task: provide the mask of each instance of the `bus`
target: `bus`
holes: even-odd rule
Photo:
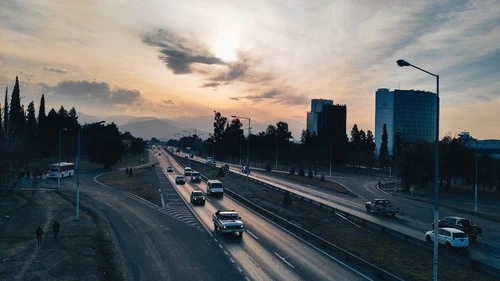
[[[49,164],[47,178],[61,178],[68,177],[74,175],[75,166],[74,163],[62,162],[59,163]],[[60,174],[59,171],[59,164],[60,166]]]

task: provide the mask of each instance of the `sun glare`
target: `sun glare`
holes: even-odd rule
[[[217,37],[212,47],[212,51],[215,56],[221,59],[226,62],[234,61],[236,59],[236,55],[237,41],[236,36],[227,34],[225,34]]]

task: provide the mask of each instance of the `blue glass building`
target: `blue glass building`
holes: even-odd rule
[[[399,90],[389,91],[389,89],[381,88],[376,91],[375,126],[375,142],[377,146],[377,154],[379,150],[382,140],[383,127],[385,123],[388,136],[388,145],[389,153],[393,156],[394,138],[399,133],[404,144],[410,144],[419,141],[435,142],[436,118],[436,94],[431,92],[412,90]]]

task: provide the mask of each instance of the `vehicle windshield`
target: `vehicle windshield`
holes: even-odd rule
[[[199,191],[195,191],[197,192],[193,192],[193,196],[203,196],[203,193]]]
[[[238,215],[236,214],[224,214],[222,217],[222,219],[227,220],[236,220],[238,219]]]

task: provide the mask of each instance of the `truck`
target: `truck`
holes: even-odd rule
[[[222,184],[220,181],[216,180],[208,180],[207,182],[206,193],[207,195],[211,195],[218,196],[222,197],[224,193],[224,189]]]
[[[382,216],[383,215],[387,215],[393,217],[399,212],[399,207],[391,203],[390,200],[386,199],[372,199],[374,200],[365,203],[365,207],[367,212],[373,212],[377,213]]]
[[[213,214],[212,218],[214,226],[214,230],[221,235],[228,233],[238,233],[240,238],[242,237],[245,229],[244,223],[241,220],[241,218],[237,212],[233,210],[218,210]]]

